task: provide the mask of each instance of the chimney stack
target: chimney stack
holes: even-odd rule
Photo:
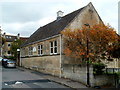
[[[20,34],[18,32],[17,39],[20,39]]]
[[[6,34],[4,31],[3,36],[4,39],[6,35]]]
[[[57,20],[60,20],[63,15],[64,11],[63,13],[60,9],[57,13]]]

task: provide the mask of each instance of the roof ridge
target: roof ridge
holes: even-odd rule
[[[74,11],[67,14],[60,18],[63,18],[71,14],[80,10],[81,9],[85,8],[86,6],[83,7],[79,9],[75,10]],[[58,19],[54,20],[51,22],[50,22],[47,24],[43,26],[40,26],[38,29],[46,26],[52,23],[58,21],[56,20]]]
[[[33,43],[39,40],[44,40],[46,38],[54,36],[60,34],[60,33],[73,19],[79,14],[82,9],[83,11],[83,8],[87,7],[85,6],[81,8],[72,12],[65,15],[66,16],[61,17],[61,19],[57,21],[58,20],[55,20],[43,26],[38,28],[30,37],[22,46],[22,47]]]

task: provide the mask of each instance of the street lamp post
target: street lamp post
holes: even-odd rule
[[[17,49],[17,65],[20,66],[20,49]]]
[[[89,56],[88,58],[89,52],[89,42],[88,37],[88,33],[87,31],[86,37],[87,41],[86,39],[86,46],[87,52],[86,50],[87,60],[88,60],[87,63],[87,84],[90,88],[90,83],[89,70]],[[90,25],[88,24],[83,24],[88,27],[89,27],[90,30]]]

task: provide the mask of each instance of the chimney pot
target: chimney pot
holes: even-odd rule
[[[60,19],[63,15],[64,11],[63,13],[60,9],[57,13],[57,19]]]
[[[18,39],[20,39],[20,33],[18,33],[17,38]]]

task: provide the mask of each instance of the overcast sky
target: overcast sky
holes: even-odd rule
[[[81,8],[82,7],[86,5],[90,2],[92,2],[92,3],[96,9],[98,13],[104,22],[105,23],[107,24],[108,23],[117,30],[118,30],[118,1],[120,0],[0,0],[0,25],[2,30],[8,34],[17,35],[19,32],[21,36],[29,36],[34,32],[40,27],[49,23],[56,19],[57,16],[56,13],[58,10],[62,10],[64,12],[64,16],[65,15],[74,11]]]

